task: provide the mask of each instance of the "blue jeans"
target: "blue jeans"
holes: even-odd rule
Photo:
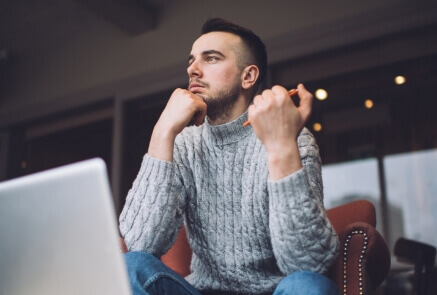
[[[161,261],[154,256],[144,252],[126,252],[125,257],[131,287],[134,295],[160,294],[183,295],[201,295],[201,293],[192,286],[182,277],[163,264]],[[300,271],[289,275],[280,281],[273,294],[274,295],[290,295],[294,294],[317,295],[339,295],[338,290],[333,282],[325,276],[313,272],[305,271]],[[212,292],[210,293],[206,292],[203,294],[230,294],[228,293]]]

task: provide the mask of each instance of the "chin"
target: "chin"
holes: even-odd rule
[[[208,96],[204,94],[198,93],[195,94],[200,97],[205,101],[206,100],[208,100]]]

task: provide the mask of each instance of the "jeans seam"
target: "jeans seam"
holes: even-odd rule
[[[157,282],[160,279],[164,278],[168,278],[172,280],[182,287],[188,292],[193,295],[196,295],[183,284],[180,282],[179,278],[177,278],[169,274],[162,272],[154,274],[149,280],[147,280],[143,286],[143,287],[145,290],[149,288],[152,284]]]

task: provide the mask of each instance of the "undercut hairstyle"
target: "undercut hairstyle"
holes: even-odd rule
[[[267,54],[265,45],[259,37],[249,29],[242,27],[231,22],[220,18],[212,18],[205,22],[201,30],[201,35],[213,32],[226,32],[234,34],[241,38],[248,54],[241,54],[238,66],[242,69],[250,65],[256,65],[259,69],[259,76],[254,86],[255,93],[265,78],[267,69]]]

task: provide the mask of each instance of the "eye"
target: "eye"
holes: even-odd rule
[[[214,62],[219,60],[220,59],[216,56],[208,56],[206,59],[207,62]]]

